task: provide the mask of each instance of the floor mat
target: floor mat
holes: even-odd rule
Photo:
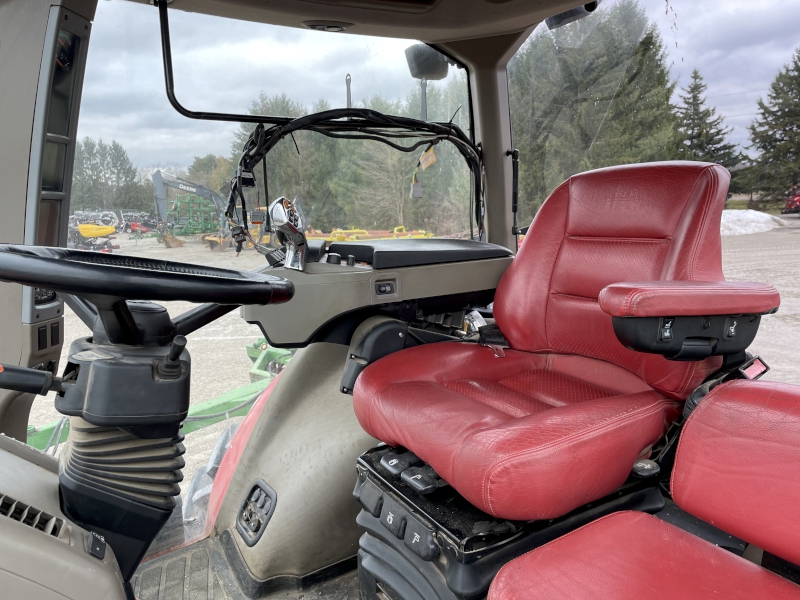
[[[210,538],[146,562],[140,566],[132,581],[134,594],[138,600],[250,600],[241,590],[218,538]],[[357,572],[353,571],[330,580],[312,585],[300,590],[285,590],[273,592],[263,597],[278,600],[303,600],[316,599],[341,600],[358,598]]]

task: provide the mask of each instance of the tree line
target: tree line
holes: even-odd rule
[[[775,78],[749,129],[751,145],[742,150],[728,140],[732,130],[706,99],[707,87],[699,70],[693,70],[689,84],[675,96],[676,87],[662,37],[637,0],[621,0],[607,4],[590,17],[553,31],[539,27],[508,64],[513,145],[520,150],[520,223],[529,222],[549,193],[566,178],[578,172],[611,165],[675,159],[718,162],[732,171],[731,193],[750,193],[752,208],[773,208],[800,182],[800,48]],[[280,195],[299,199],[312,228],[329,231],[333,228],[389,229],[401,225],[442,235],[469,229],[470,174],[456,150],[444,141],[433,148],[438,161],[418,176],[423,186],[423,199],[410,199],[410,186],[422,149],[407,154],[368,140],[335,140],[313,132],[301,131],[281,141],[267,156],[267,191],[260,166],[255,173],[259,185],[248,200],[263,206]],[[109,145],[86,138],[77,146],[73,206],[84,208],[152,206],[152,184],[137,174],[118,142]],[[453,121],[466,130],[470,124],[466,77],[462,71],[440,84],[428,82],[427,93],[429,120]],[[234,134],[229,156],[197,156],[185,174],[188,179],[215,190],[232,176],[243,144],[254,126],[242,123]],[[297,117],[331,108],[323,99],[309,107],[285,95],[261,94],[249,107],[250,113]],[[389,100],[380,96],[365,99],[358,105],[391,114],[418,117],[420,109],[421,89],[416,85],[405,98]]]
[[[117,140],[107,144],[101,139],[97,141],[87,137],[77,142],[72,184],[71,205],[72,210],[118,209],[122,208],[152,212],[154,199],[152,181],[135,168],[123,146]]]

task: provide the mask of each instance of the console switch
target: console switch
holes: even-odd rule
[[[105,556],[107,544],[104,537],[94,532],[90,532],[88,542],[88,553],[93,556],[101,560],[103,560]]]
[[[413,452],[406,452],[402,454],[399,454],[395,452],[389,452],[381,458],[380,464],[393,475],[397,476],[410,467],[420,464],[422,461]]]
[[[435,558],[439,553],[439,549],[435,541],[434,532],[427,527],[412,518],[408,520],[405,531],[404,542],[405,546],[425,561],[429,561]]]
[[[401,508],[399,504],[388,498],[384,502],[382,509],[380,518],[382,525],[396,537],[400,540],[404,538],[406,527],[408,520],[408,516],[405,510]]]
[[[386,281],[384,282],[379,282],[375,284],[376,294],[379,295],[393,295],[395,292],[395,285],[393,281]]]
[[[402,472],[401,477],[402,481],[419,493],[424,495],[432,493],[438,489],[438,479],[434,470],[429,466],[413,467],[407,469]]]

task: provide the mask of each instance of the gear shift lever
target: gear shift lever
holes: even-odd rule
[[[270,217],[278,242],[286,246],[286,257],[284,263],[285,268],[304,271],[307,247],[303,224],[299,213],[294,203],[286,198],[282,197],[274,201],[269,208]]]

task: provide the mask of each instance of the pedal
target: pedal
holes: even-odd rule
[[[438,490],[439,486],[438,478],[435,472],[429,465],[419,467],[411,467],[403,471],[401,475],[402,481],[421,494],[426,495]]]
[[[402,454],[394,452],[389,452],[381,458],[380,464],[394,476],[397,476],[409,468],[419,464],[422,462],[413,452],[406,452]]]

